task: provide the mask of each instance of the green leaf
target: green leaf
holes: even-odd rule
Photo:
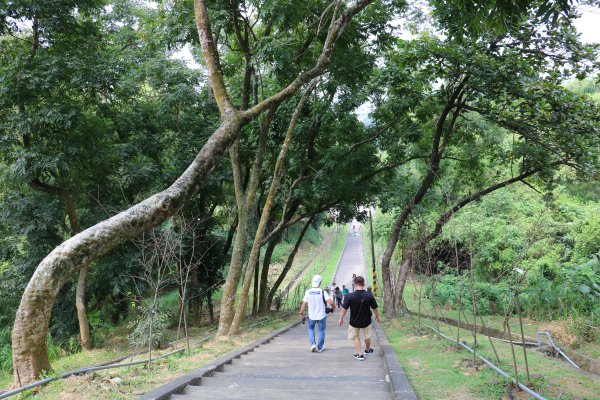
[[[589,293],[591,289],[590,288],[588,285],[583,284],[579,286],[579,291],[584,294],[585,294]]]

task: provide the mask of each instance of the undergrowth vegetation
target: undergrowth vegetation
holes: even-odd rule
[[[472,312],[474,296],[478,315],[505,315],[516,316],[515,293],[519,292],[519,300],[524,317],[540,321],[563,321],[569,333],[577,338],[576,342],[600,342],[600,203],[587,195],[597,190],[595,182],[572,186],[566,177],[555,189],[552,196],[544,197],[525,186],[508,188],[462,210],[453,219],[444,230],[441,236],[422,252],[413,272],[424,282],[422,298],[434,307]],[[379,214],[375,220],[376,227],[388,226],[391,214]],[[436,214],[430,211],[419,215],[425,226]],[[472,261],[474,275],[473,290],[471,290],[469,268]],[[379,241],[385,238],[385,230],[376,230]],[[459,262],[457,275],[456,255]]]

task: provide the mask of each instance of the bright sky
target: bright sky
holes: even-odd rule
[[[580,6],[580,11],[582,15],[579,19],[575,20],[574,24],[576,28],[581,34],[582,41],[586,43],[596,43],[600,42],[600,9],[595,7],[587,6]]]

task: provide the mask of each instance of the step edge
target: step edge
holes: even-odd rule
[[[201,378],[221,369],[225,365],[231,363],[233,359],[242,357],[241,356],[270,341],[277,336],[299,325],[301,321],[295,321],[284,327],[274,331],[266,335],[235,351],[228,353],[204,366],[190,372],[139,397],[139,400],[165,400],[170,396],[174,394],[181,394],[185,387],[192,383],[199,382]]]

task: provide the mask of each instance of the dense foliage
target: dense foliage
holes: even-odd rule
[[[519,289],[525,314],[535,319],[576,319],[594,335],[600,320],[600,228],[598,170],[600,163],[600,111],[597,79],[599,47],[580,43],[572,24],[576,11],[568,1],[500,2],[430,1],[431,14],[402,0],[345,2],[307,1],[159,1],[155,2],[67,0],[29,2],[17,0],[0,7],[0,351],[0,370],[10,370],[10,331],[20,299],[41,262],[59,244],[160,192],[181,177],[231,115],[238,117],[285,92],[285,101],[274,101],[246,119],[231,138],[228,157],[219,157],[200,180],[142,235],[134,240],[112,243],[110,254],[94,258],[62,287],[52,309],[51,342],[75,352],[85,345],[83,325],[91,326],[91,346],[100,346],[116,326],[128,326],[131,345],[156,345],[165,341],[165,329],[221,320],[220,333],[237,334],[240,316],[268,312],[301,242],[316,236],[314,225],[366,219],[365,206],[377,206],[386,212],[375,221],[379,240],[388,242],[387,288],[397,290],[385,305],[401,303],[407,270],[433,278],[426,294],[436,306],[456,306],[460,292],[464,308],[473,302],[464,278],[472,264],[477,305],[481,314],[513,312],[513,294]],[[321,69],[288,94],[285,90],[316,65]],[[368,125],[357,119],[356,110],[367,103],[372,109]],[[199,29],[216,42],[214,53],[198,37]],[[213,303],[222,292],[230,294],[222,303],[219,317]],[[195,3],[205,7],[212,29],[203,22]],[[271,263],[284,264],[278,277],[271,276]],[[408,26],[412,37],[399,34],[398,23]],[[182,53],[193,57],[192,64],[179,60]],[[359,4],[361,12],[345,15]]]

